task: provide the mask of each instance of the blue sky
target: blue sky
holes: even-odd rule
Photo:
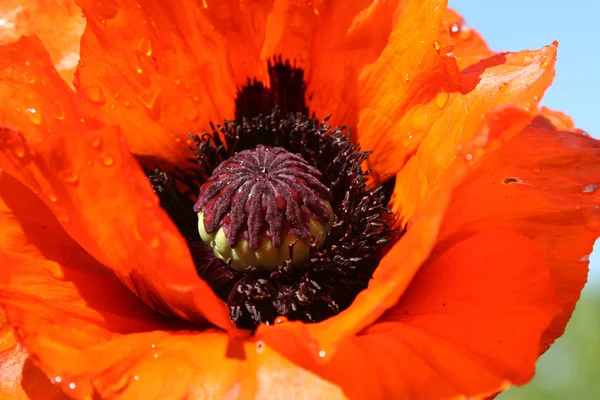
[[[577,127],[585,130],[595,137],[600,139],[600,34],[597,29],[600,12],[600,3],[592,0],[551,1],[533,0],[506,0],[498,1],[464,0],[449,0],[449,6],[461,13],[469,24],[481,33],[492,49],[515,51],[525,49],[535,49],[551,43],[554,39],[559,41],[557,72],[553,85],[547,92],[542,103],[551,108],[561,110],[573,117]],[[595,251],[591,258],[591,279],[594,283],[594,290],[600,290],[600,251]],[[595,247],[600,249],[600,242]]]

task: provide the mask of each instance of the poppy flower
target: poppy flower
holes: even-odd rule
[[[532,379],[536,359],[563,333],[587,277],[588,256],[600,229],[598,142],[576,129],[568,116],[538,106],[554,76],[557,42],[535,51],[496,53],[441,0],[369,1],[93,1],[80,1],[86,23],[72,89],[55,70],[60,56],[73,51],[72,30],[55,30],[56,22],[73,19],[72,10],[31,1],[36,21],[54,21],[52,28],[30,27],[39,37],[25,36],[0,46],[0,131],[1,305],[0,384],[3,397],[42,398],[296,398],[483,398]],[[56,47],[49,55],[42,42]]]

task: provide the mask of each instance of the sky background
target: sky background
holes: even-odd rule
[[[593,0],[550,1],[534,0],[505,0],[499,1],[449,0],[449,5],[463,15],[468,24],[480,32],[493,50],[508,50],[537,49],[555,40],[559,41],[557,73],[553,86],[548,90],[542,104],[554,109],[562,110],[574,118],[577,127],[585,130],[596,138],[600,138],[600,36],[597,29],[600,2]],[[590,278],[564,335],[538,362],[536,376],[531,383],[522,388],[511,389],[496,399],[501,400],[545,400],[590,399],[599,398],[600,388],[600,279],[600,242],[597,242],[590,262]]]

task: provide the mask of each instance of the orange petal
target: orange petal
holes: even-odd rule
[[[533,121],[535,125],[552,129],[564,131],[573,131],[582,132],[575,129],[575,125],[573,120],[571,117],[560,111],[552,110],[544,106],[540,108],[540,113],[537,118]]]
[[[79,59],[79,41],[85,25],[85,20],[81,15],[81,10],[74,2],[67,0],[3,0],[0,6],[0,14],[2,18],[0,25],[0,44],[16,41],[23,35],[32,36],[38,36],[50,54],[56,68],[62,77],[69,83],[73,80],[75,68]]]
[[[240,10],[241,5],[230,1],[208,7],[211,2],[185,0],[165,3],[149,1],[99,2],[92,0],[83,0],[82,7],[88,23],[81,42],[81,63],[77,71],[75,85],[85,100],[88,112],[104,121],[121,125],[132,153],[182,166],[186,165],[190,156],[188,133],[208,129],[210,121],[219,122],[226,118],[234,118],[234,101],[237,89],[246,83],[248,77],[261,76],[262,72],[259,60],[260,44],[253,42],[259,39],[251,24],[252,16]],[[261,25],[261,16],[251,6],[244,6],[256,12],[256,24]],[[230,36],[236,40],[230,40],[225,40]]]
[[[284,355],[295,359],[299,365],[340,386],[348,397],[357,399],[390,398],[432,399],[489,395],[507,387],[510,383],[523,384],[533,376],[540,336],[558,310],[548,268],[527,238],[510,231],[483,232],[457,244],[443,253],[439,253],[421,269],[398,304],[357,336],[349,338],[340,344],[336,354],[319,361],[298,353],[299,344],[292,337],[265,333],[265,340]]]
[[[343,398],[339,388],[298,367],[292,362],[283,358],[263,343],[230,338],[223,332],[196,332],[184,331],[171,320],[152,319],[148,308],[139,303],[114,277],[92,274],[79,261],[50,268],[50,262],[37,260],[12,253],[0,253],[0,261],[13,266],[8,283],[0,287],[0,302],[36,364],[50,377],[52,382],[74,398],[91,398],[95,393],[102,398],[111,398],[118,394],[122,398],[145,398],[153,395],[164,399],[197,398],[220,399],[229,396],[237,398]],[[55,267],[60,268],[61,274],[48,272]]]
[[[399,170],[404,162],[415,150],[426,131],[429,115],[428,106],[437,110],[435,96],[441,90],[456,90],[459,86],[460,74],[453,57],[447,55],[450,51],[450,38],[441,20],[445,2],[441,0],[410,0],[401,2],[351,2],[336,1],[316,6],[318,18],[313,34],[318,40],[311,41],[310,67],[307,74],[307,93],[310,108],[320,118],[332,113],[332,124],[347,125],[354,131],[353,137],[360,143],[363,149],[373,151],[369,164],[384,179],[390,178]],[[310,31],[312,24],[305,29]]]
[[[539,100],[552,81],[554,74],[554,63],[556,59],[556,48],[554,44],[535,51],[501,54],[492,57],[465,70],[462,93],[444,94],[443,99],[442,110],[433,121],[425,138],[420,145],[418,150],[397,175],[392,208],[402,221],[408,221],[424,196],[439,184],[446,170],[459,158],[476,161],[480,155],[469,150],[476,142],[488,143],[491,148],[499,146],[502,140],[509,138],[521,130],[535,115]],[[516,106],[522,111],[518,112],[505,109],[509,106]],[[483,147],[480,143],[475,147]]]
[[[481,61],[495,54],[494,52],[490,50],[485,41],[480,34],[468,25],[460,14],[451,9],[446,9],[443,18],[445,24],[450,32],[451,37],[454,43],[454,54],[461,69]]]
[[[593,244],[600,234],[600,194],[597,190],[600,185],[600,142],[585,136],[568,132],[528,127],[505,145],[501,150],[484,158],[479,169],[456,190],[441,233],[440,244],[449,247],[456,241],[487,229],[509,228],[529,237],[539,252],[552,269],[552,276],[562,311],[543,338],[542,349],[546,349],[563,331],[587,278],[587,267]]]
[[[1,71],[0,80],[7,89],[23,89],[18,95],[27,97],[26,106],[36,107],[36,113],[41,119],[31,120],[32,111],[23,110],[23,104],[13,104],[13,100],[3,103],[0,109],[8,115],[4,122],[20,129],[0,128],[0,167],[30,188],[48,205],[63,227],[82,247],[115,273],[150,306],[189,319],[205,317],[217,325],[226,328],[231,326],[224,304],[197,275],[186,244],[176,228],[160,206],[143,172],[128,150],[120,131],[114,127],[104,127],[78,110],[76,98],[56,73],[37,39],[23,38],[19,42],[0,47],[0,54],[6,55],[7,68]],[[52,114],[52,105],[64,112],[58,117]],[[37,79],[30,85],[25,81],[34,72]],[[169,265],[168,272],[163,266]]]
[[[111,127],[83,133],[77,138],[71,133],[56,133],[40,143],[28,143],[14,130],[5,128],[0,139],[3,145],[0,154],[0,164],[4,170],[16,177],[38,194],[59,220],[64,229],[87,251],[109,268],[148,305],[162,312],[171,312],[183,318],[194,319],[204,316],[221,327],[230,327],[225,306],[197,275],[186,244],[171,221],[161,208],[144,174],[125,146],[124,139],[118,129]]]

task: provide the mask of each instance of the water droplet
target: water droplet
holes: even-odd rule
[[[34,108],[29,108],[25,111],[27,111],[30,121],[35,125],[40,125],[42,121],[42,117],[40,112]]]
[[[286,322],[289,320],[284,316],[279,316],[274,320],[275,324],[281,324]]]
[[[409,82],[409,75],[410,74],[406,73],[404,78],[405,80],[405,82]]]
[[[438,52],[440,51],[441,45],[439,41],[437,40],[436,39],[433,43],[433,45],[434,49]]]
[[[507,82],[503,82],[498,88],[499,91],[503,91],[506,90],[509,84]]]
[[[54,379],[54,380],[56,383],[60,383],[62,380],[63,379],[59,376],[56,376]]]
[[[436,99],[436,103],[439,108],[442,109],[445,107],[449,99],[449,94],[446,92],[441,92],[437,94]]]
[[[153,356],[156,360],[158,358],[158,354],[156,353],[154,353]]]
[[[135,381],[139,381],[139,376],[137,375],[135,375],[134,378]]]
[[[100,137],[98,136],[93,136],[90,140],[90,144],[92,148],[96,149],[100,148],[102,141]]]
[[[265,345],[265,343],[261,340],[260,340],[256,342],[256,350],[258,354],[260,354],[264,351]]]
[[[69,388],[72,390],[76,388],[76,384],[73,382],[72,381],[69,385]]]
[[[326,352],[324,350],[320,350],[318,354],[320,358],[324,358],[326,356]]]
[[[115,158],[108,154],[102,153],[100,156],[101,161],[104,166],[109,167],[113,166],[115,162]]]
[[[106,99],[104,94],[102,90],[99,86],[94,85],[89,87],[83,88],[81,90],[82,93],[87,99],[96,104],[103,105],[106,101]]]
[[[152,55],[152,48],[151,41],[147,39],[143,38],[139,42],[138,46],[138,50],[143,54],[149,57]]]
[[[19,158],[23,158],[25,155],[25,148],[21,142],[15,142],[13,146],[13,150],[15,155]]]
[[[58,172],[58,175],[60,179],[67,183],[71,183],[72,184],[77,182],[79,178],[77,172],[76,172],[72,170],[63,170]]]
[[[24,73],[24,78],[27,83],[32,84],[36,83],[37,81],[37,76],[33,73],[29,71],[28,71]]]
[[[594,193],[599,187],[599,185],[595,183],[591,183],[584,186],[583,193]]]
[[[140,67],[139,66],[136,70],[136,71],[138,74],[142,74],[143,73],[143,69]]]
[[[590,260],[590,255],[585,255],[579,260],[582,262],[589,262]]]
[[[551,59],[549,58],[547,58],[543,60],[541,64],[541,68],[546,68],[550,65],[551,61]]]
[[[194,107],[190,109],[187,115],[189,121],[192,122],[196,121],[197,120],[199,116],[197,111],[195,107]]]
[[[472,154],[468,154],[465,156],[466,160],[470,161],[471,160],[472,160],[473,157]]]
[[[460,25],[458,23],[454,23],[454,25],[453,23],[450,29],[451,33],[458,33],[460,29]]]
[[[58,199],[57,199],[56,195],[55,195],[51,193],[51,194],[48,195],[48,200],[53,203],[56,203]]]
[[[584,218],[584,226],[591,231],[600,231],[600,206],[593,206],[595,207],[583,209],[582,211]]]
[[[159,238],[156,237],[151,240],[150,245],[151,247],[156,249],[156,248],[160,247],[160,242]]]

